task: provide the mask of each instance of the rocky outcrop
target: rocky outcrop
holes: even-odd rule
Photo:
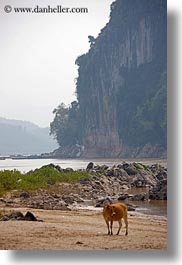
[[[27,192],[16,193],[7,199],[3,198],[0,198],[0,204],[5,206],[16,207],[21,206],[33,208],[38,208],[48,210],[70,210],[80,205],[84,206],[92,205],[98,207],[102,207],[105,203],[118,202],[118,201],[126,203],[130,209],[134,210],[135,208],[133,204],[135,201],[154,200],[167,200],[167,169],[158,164],[147,166],[140,163],[129,163],[123,162],[117,165],[110,167],[106,165],[96,165],[92,162],[90,162],[84,171],[91,176],[81,178],[79,182],[74,183],[60,183],[55,186],[53,190],[40,190],[31,194]],[[50,163],[51,167],[60,172],[65,171],[70,172],[74,169],[63,169],[59,166]]]
[[[79,158],[83,153],[84,147],[81,145],[72,145],[70,146],[65,147],[60,147],[52,152],[50,154],[49,152],[50,159],[51,157],[58,158]]]
[[[4,214],[0,219],[2,221],[16,220],[19,221],[43,221],[41,220],[37,220],[37,219],[32,212],[28,211],[27,212],[25,215],[21,212],[19,211],[13,211],[9,214]]]
[[[145,0],[117,0],[111,6],[110,21],[102,30],[87,53],[79,57],[76,61],[78,67],[77,92],[83,130],[83,136],[82,143],[85,147],[81,157],[161,157],[166,155],[166,85],[165,80],[160,81],[166,69],[166,1],[160,0],[147,1]],[[151,109],[155,104],[155,109]]]
[[[139,147],[131,147],[125,146],[123,152],[122,151],[122,156],[128,158],[126,157],[135,158],[155,158],[166,159],[167,155],[167,151],[166,148],[161,146],[157,144],[153,145],[149,143],[148,143],[143,146]]]
[[[146,166],[139,163],[128,163],[124,162],[116,166],[111,167],[111,168],[105,165],[99,166],[92,166],[89,172],[91,173],[92,179],[85,180],[81,182],[83,191],[87,198],[96,199],[102,197],[101,200],[115,200],[129,200],[136,201],[134,200],[162,199],[167,200],[167,169],[157,164],[150,166]],[[132,195],[132,191],[135,191],[135,195]],[[141,189],[143,189],[143,193],[141,194]]]

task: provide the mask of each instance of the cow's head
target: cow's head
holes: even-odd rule
[[[115,206],[111,204],[107,204],[109,205],[106,205],[106,207],[108,211],[109,212],[111,217],[114,217],[116,214],[115,210]]]

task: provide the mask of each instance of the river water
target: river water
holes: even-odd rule
[[[60,166],[63,168],[71,167],[75,170],[80,169],[85,169],[89,162],[91,161],[95,164],[101,165],[105,164],[109,166],[117,165],[123,161],[129,162],[130,163],[135,161],[136,162],[140,162],[146,165],[150,165],[152,164],[159,163],[165,167],[167,167],[167,161],[165,160],[159,160],[137,159],[134,160],[130,159],[88,159],[37,159],[24,159],[16,160],[10,159],[6,159],[4,160],[0,160],[0,170],[4,170],[6,169],[11,170],[16,169],[22,172],[27,172],[34,169],[39,168],[44,165],[46,165],[52,163]]]
[[[3,160],[0,160],[0,170],[11,170],[16,169],[23,173],[39,168],[44,165],[46,165],[52,163],[61,166],[62,168],[66,168],[70,167],[74,169],[74,170],[81,169],[85,169],[89,162],[91,161],[95,164],[101,165],[105,164],[109,166],[117,165],[118,164],[124,161],[131,163],[132,162],[140,162],[146,165],[151,165],[157,163],[161,164],[165,167],[167,167],[167,161],[165,160],[159,160],[151,159],[153,160],[143,159],[137,159],[133,160],[129,159],[77,159],[24,159],[18,160],[7,159]],[[167,217],[167,201],[138,201],[133,203],[139,207],[135,210],[139,212],[150,215],[154,215],[163,216]]]

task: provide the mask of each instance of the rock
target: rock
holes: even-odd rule
[[[86,184],[90,184],[90,179],[88,178],[81,178],[79,182],[81,182],[79,183],[85,185]]]
[[[150,167],[141,165],[137,163],[130,164],[125,162],[116,166],[110,167],[110,168],[106,165],[99,166],[99,165],[94,166],[92,161],[87,166],[91,171],[92,178],[86,177],[82,177],[76,184],[66,183],[58,183],[57,187],[58,189],[58,194],[50,190],[48,191],[41,189],[37,192],[32,192],[31,195],[29,193],[25,192],[11,196],[7,202],[4,198],[0,198],[0,202],[4,203],[8,206],[17,206],[20,204],[26,207],[45,209],[49,209],[66,210],[75,203],[82,204],[84,200],[91,200],[96,202],[96,207],[103,207],[104,204],[114,202],[113,197],[115,201],[122,200],[145,200],[149,198],[154,200],[163,199],[167,199],[167,174],[166,169],[160,166],[156,165]],[[134,188],[136,196],[127,193],[129,188]],[[141,194],[141,190],[136,188],[143,188],[144,186],[149,193]],[[52,164],[50,166],[56,169],[54,170],[63,170]],[[68,168],[63,171],[72,172],[72,169]],[[48,185],[53,184],[53,182],[47,183]]]
[[[94,168],[94,164],[95,163],[91,162],[87,165],[86,170],[87,171],[92,170]]]
[[[0,198],[0,203],[6,203],[6,200],[4,198]]]
[[[10,220],[11,219],[15,219],[20,220],[25,217],[24,216],[20,211],[14,211],[8,216]]]
[[[122,177],[126,177],[127,180],[129,176],[127,173],[124,169],[120,168],[119,170],[121,178]]]
[[[132,195],[131,200],[136,201],[144,201],[146,198],[146,194],[138,194],[133,196]]]
[[[33,212],[32,214],[29,210],[24,217],[24,220],[29,221],[37,221],[37,219],[33,214]]]
[[[113,170],[111,169],[107,169],[105,173],[105,176],[113,176]]]
[[[72,204],[75,200],[74,196],[72,195],[64,195],[63,194],[62,199],[66,204]]]
[[[125,171],[126,171],[128,175],[134,175],[138,173],[138,171],[133,164],[129,164],[125,163],[124,165],[123,163],[123,167]]]
[[[63,172],[63,170],[59,165],[55,165],[55,167],[54,167],[57,171],[62,172]]]
[[[128,211],[135,211],[137,207],[136,205],[128,203],[126,203]]]
[[[54,199],[60,199],[61,196],[57,194],[53,193],[52,196]]]
[[[119,201],[124,200],[128,198],[128,194],[122,194],[120,195],[119,195],[118,199]]]
[[[25,217],[22,212],[18,211],[14,211],[8,215],[2,216],[4,217],[0,220],[5,221],[14,220],[29,221],[38,221],[36,217],[29,211],[25,214]]]
[[[118,164],[117,167],[117,168],[122,169],[123,169],[123,165],[122,164]]]
[[[60,172],[63,172],[63,170],[59,165],[55,165],[52,163],[51,162],[48,166]]]
[[[30,197],[29,193],[27,192],[23,192],[20,194],[20,198],[26,199]]]
[[[78,241],[74,244],[79,244],[80,245],[84,243],[80,241],[79,241]]]
[[[101,186],[101,182],[96,180],[95,183],[97,186]],[[94,185],[94,187],[95,187],[95,186]]]
[[[108,197],[104,197],[106,198],[101,198],[96,201],[96,203],[95,207],[103,207],[105,204],[112,203],[112,200]]]
[[[139,188],[146,187],[146,185],[150,183],[150,184],[154,184],[156,182],[151,183],[151,180],[147,179],[148,178],[144,175],[142,175],[138,173],[138,174],[135,175],[132,180],[131,185],[133,187]]]
[[[120,176],[120,169],[118,168],[114,168],[113,171],[113,176],[116,177]]]
[[[71,168],[66,168],[62,170],[64,171],[62,172],[67,173],[71,173],[75,171]]]
[[[102,171],[103,170],[106,170],[110,167],[108,166],[104,164],[104,165],[101,166]]]
[[[0,220],[1,221],[9,221],[10,220],[8,216],[4,215],[6,216],[1,217]]]
[[[123,189],[128,189],[128,186],[125,184],[120,187]]]
[[[140,163],[138,163],[134,162],[133,164],[137,170],[144,170],[146,167]]]
[[[167,179],[162,179],[164,180],[159,181],[156,185],[149,190],[149,199],[154,200],[167,200]]]
[[[162,180],[167,178],[167,172],[163,171],[160,171],[156,176],[156,177],[158,180]]]
[[[53,210],[70,210],[70,208],[68,206],[64,205],[60,205],[62,204],[53,206]]]
[[[46,203],[43,205],[43,209],[46,210],[52,210],[53,209],[53,205],[50,204],[50,203]]]
[[[157,175],[159,172],[166,172],[166,169],[164,167],[159,164],[154,164],[150,166],[150,169],[153,173]]]

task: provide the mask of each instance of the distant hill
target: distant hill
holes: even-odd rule
[[[57,148],[57,144],[55,140],[49,134],[49,128],[42,128],[38,126],[33,123],[26,121],[19,120],[15,120],[0,118],[0,155],[19,154],[37,154],[52,151]]]

